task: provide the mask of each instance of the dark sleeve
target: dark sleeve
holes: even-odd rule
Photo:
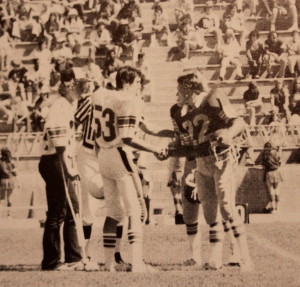
[[[15,70],[11,70],[8,75],[8,79],[12,79],[13,78],[15,74]]]

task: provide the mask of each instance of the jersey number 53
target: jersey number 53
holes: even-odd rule
[[[115,115],[114,111],[108,108],[107,108],[103,110],[102,106],[96,105],[95,106],[95,118],[96,130],[95,128],[96,134],[96,138],[100,138],[101,137],[107,142],[113,141],[116,137],[115,120]]]

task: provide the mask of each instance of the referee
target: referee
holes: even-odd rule
[[[79,246],[74,219],[67,201],[64,181],[64,177],[67,181],[68,189],[75,213],[78,213],[79,206],[72,181],[78,178],[78,172],[74,167],[73,162],[75,150],[74,111],[72,104],[77,98],[77,94],[74,87],[74,80],[60,83],[58,94],[54,96],[52,104],[45,122],[44,137],[45,144],[42,156],[39,165],[39,171],[46,184],[46,192],[48,209],[43,238],[43,251],[42,270],[77,270],[83,269],[81,250]],[[65,264],[61,264],[60,229],[63,222],[63,233],[65,260]]]

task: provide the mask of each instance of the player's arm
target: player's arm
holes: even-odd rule
[[[216,99],[220,108],[222,109],[220,116],[221,119],[226,122],[227,127],[226,128],[222,128],[218,130],[213,134],[211,139],[213,140],[217,140],[223,144],[227,145],[231,145],[232,144],[232,140],[237,136],[242,133],[243,130],[245,129],[246,125],[242,117],[239,117],[236,111],[226,96],[222,97],[217,97]]]
[[[156,153],[161,153],[163,148],[156,146],[136,137],[126,137],[128,138],[123,138],[123,142],[127,145],[136,149],[149,152]]]
[[[150,123],[144,118],[146,117],[142,117],[140,123],[139,122],[139,127],[145,134],[153,136],[162,137],[174,137],[174,132],[170,130],[165,129],[163,130],[157,126],[154,125]]]
[[[130,100],[131,101],[124,102],[120,108],[120,115],[117,119],[117,123],[119,130],[122,139],[125,144],[136,149],[154,153],[156,154],[160,154],[168,147],[163,147],[157,146],[137,137],[137,132],[139,128],[139,123],[141,108],[137,102]]]
[[[65,115],[66,111],[63,106],[57,106],[49,112],[48,118],[49,120],[47,124],[47,129],[46,131],[48,136],[52,142],[55,148],[58,155],[64,171],[68,177],[72,180],[78,178],[78,171],[72,167],[72,161],[69,157],[67,150],[68,143],[70,138],[68,132],[68,128],[69,122],[61,115]]]

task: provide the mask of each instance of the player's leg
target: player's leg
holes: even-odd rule
[[[185,261],[185,265],[202,265],[201,246],[201,234],[198,230],[200,226],[198,223],[199,211],[199,202],[191,198],[191,194],[190,192],[192,187],[187,184],[186,180],[188,176],[195,177],[191,174],[196,166],[195,160],[189,160],[187,159],[185,163],[184,173],[181,181],[183,186],[182,185],[181,199],[182,197],[183,218],[186,225],[186,231],[189,243],[191,255],[191,258]]]
[[[219,208],[218,203],[213,175],[213,166],[212,168],[213,161],[208,157],[204,158],[197,158],[197,170],[195,176],[198,189],[199,199],[201,202],[206,222],[210,227],[209,230],[209,240],[211,249],[211,253],[208,264],[206,264],[206,269],[220,269],[222,266],[222,255],[224,234],[221,220],[221,216]]]
[[[185,198],[184,193],[184,189],[182,192],[183,213],[183,217],[186,227],[186,231],[189,243],[190,248],[191,258],[184,263],[187,265],[196,265],[194,264],[200,265],[202,264],[201,249],[201,234],[198,229],[199,229],[200,225],[198,223],[199,207],[199,203],[193,203],[189,202],[187,198]]]
[[[84,148],[78,150],[77,157],[77,163],[78,169],[80,176],[81,182],[80,180],[81,188],[82,208],[83,222],[83,226],[85,241],[85,248],[86,254],[89,259],[91,258],[90,245],[90,240],[92,232],[92,229],[94,221],[94,215],[91,209],[90,202],[91,204],[92,200],[89,189],[90,187],[90,180],[93,176],[97,174],[100,176],[99,171],[98,162],[96,156],[84,151]],[[99,186],[100,189],[102,186]]]
[[[127,174],[122,177],[117,179],[117,187],[120,192],[122,199],[124,203],[126,215],[128,218],[128,236],[129,242],[131,246],[132,256],[132,272],[147,272],[145,265],[143,261],[143,245],[142,243],[143,239],[143,235],[141,217],[141,210],[139,200],[138,200],[136,188],[132,176],[129,174]]]
[[[175,224],[184,224],[183,217],[182,212],[183,214],[182,207],[182,201],[180,193],[181,187],[181,185],[178,185],[174,186],[170,186],[170,188],[173,198],[173,200],[175,208]]]
[[[117,240],[117,227],[118,223],[122,220],[124,216],[123,209],[120,198],[120,194],[118,190],[117,184],[115,180],[103,177],[105,202],[107,209],[107,215],[104,223],[103,230],[103,242],[104,248],[105,266],[106,270],[111,271],[111,272],[115,271],[115,256],[114,258],[116,244]]]
[[[125,263],[121,255],[122,243],[123,232],[124,226],[124,222],[125,218],[123,218],[123,220],[117,224],[116,231],[116,238],[115,255],[114,253],[115,261],[116,263],[121,264]]]
[[[250,255],[246,236],[246,232],[244,224],[241,218],[238,214],[235,204],[235,200],[236,188],[234,177],[231,175],[234,175],[236,171],[236,164],[233,158],[223,163],[223,167],[221,169],[215,168],[215,183],[217,190],[217,194],[221,212],[222,216],[224,220],[229,222],[232,231],[234,236],[237,240],[237,243],[239,248],[241,261],[240,263],[242,271],[251,271],[253,268],[253,264]]]

